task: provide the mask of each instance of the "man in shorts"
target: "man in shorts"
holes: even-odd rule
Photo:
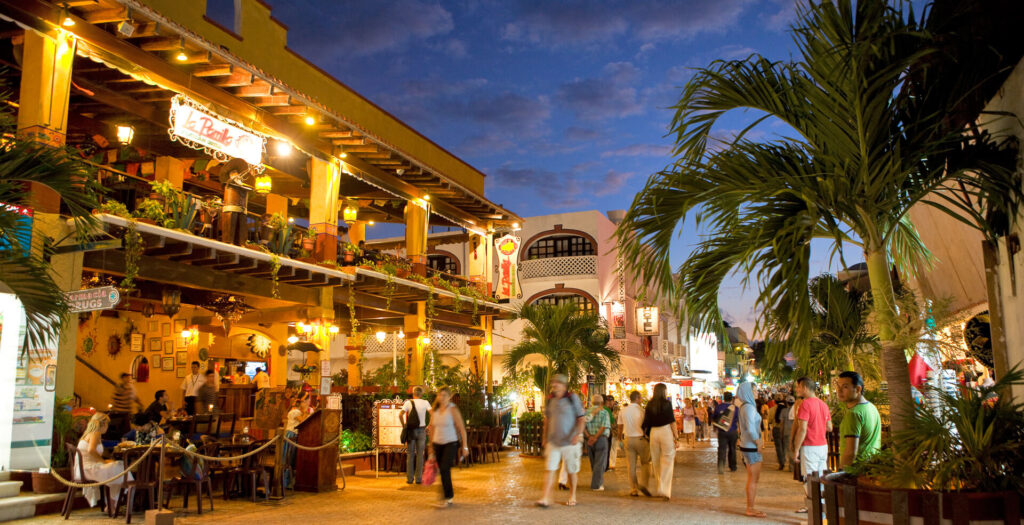
[[[803,399],[796,417],[794,429],[794,440],[795,448],[793,452],[794,460],[800,462],[805,480],[805,494],[809,498],[811,494],[808,477],[813,473],[820,477],[827,466],[828,451],[826,434],[832,431],[833,426],[828,405],[817,397],[817,386],[814,380],[807,377],[802,377],[795,383],[795,392]],[[808,506],[796,511],[800,513],[806,513]]]
[[[547,402],[542,436],[545,453],[546,476],[543,496],[536,505],[546,508],[552,504],[553,488],[560,462],[564,462],[568,474],[570,490],[568,506],[575,506],[577,482],[581,459],[581,451],[579,445],[585,422],[583,405],[578,396],[568,391],[568,378],[563,374],[555,374],[550,383],[551,399]]]

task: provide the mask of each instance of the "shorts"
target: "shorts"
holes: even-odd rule
[[[763,455],[759,452],[753,452],[741,451],[742,456],[745,464],[747,465],[751,465],[763,462]]]
[[[547,471],[554,471],[559,470],[559,463],[564,460],[567,474],[575,474],[579,472],[581,463],[581,448],[579,444],[563,446],[556,446],[550,443],[545,446],[545,465]]]
[[[828,448],[826,444],[819,446],[801,446],[800,463],[802,468],[802,472],[805,477],[812,473],[820,475],[826,470],[827,466]]]

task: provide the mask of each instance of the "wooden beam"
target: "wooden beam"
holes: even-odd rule
[[[305,115],[307,111],[306,106],[300,105],[295,106],[273,107],[267,110],[267,111],[276,116],[299,115]]]
[[[202,78],[210,77],[227,76],[232,74],[233,70],[233,66],[226,64],[212,64],[195,68],[192,72],[192,75]]]
[[[335,131],[328,131],[320,132],[319,136],[324,139],[345,138],[357,137],[361,137],[363,135],[358,132],[351,130],[337,130]]]
[[[178,37],[162,37],[141,43],[139,47],[144,51],[153,52],[174,51],[179,50],[182,46],[182,40]]]
[[[361,153],[359,152],[376,153],[382,150],[376,145],[371,144],[367,145],[355,145],[343,146],[341,149],[347,153]]]
[[[292,98],[288,95],[270,95],[272,96],[257,97],[252,100],[253,104],[259,107],[280,107],[292,105]]]
[[[272,94],[271,84],[259,81],[250,85],[237,88],[234,92],[236,96],[243,97],[266,97]]]
[[[86,21],[92,24],[99,24],[117,22],[127,19],[127,9],[118,7],[120,8],[101,9],[90,11],[84,14],[83,17]]]
[[[167,119],[166,114],[161,114],[156,107],[142,103],[130,97],[119,94],[102,86],[94,84],[82,78],[76,76],[75,81],[78,85],[93,92],[89,97],[102,103],[126,112],[131,113],[144,119],[151,122],[162,125],[166,125]]]
[[[214,85],[221,87],[237,87],[248,86],[252,84],[255,78],[253,74],[246,71],[237,71],[229,75],[221,77],[213,81]]]

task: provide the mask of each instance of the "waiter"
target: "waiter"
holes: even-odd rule
[[[191,362],[191,374],[185,377],[181,385],[184,397],[184,407],[188,415],[194,416],[196,412],[195,404],[199,390],[205,382],[203,376],[199,373],[200,365],[198,361]]]

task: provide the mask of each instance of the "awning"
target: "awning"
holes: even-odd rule
[[[620,355],[620,366],[618,372],[621,380],[628,379],[635,382],[666,381],[671,378],[672,371],[670,366],[662,361],[650,358],[644,358],[626,355]]]

